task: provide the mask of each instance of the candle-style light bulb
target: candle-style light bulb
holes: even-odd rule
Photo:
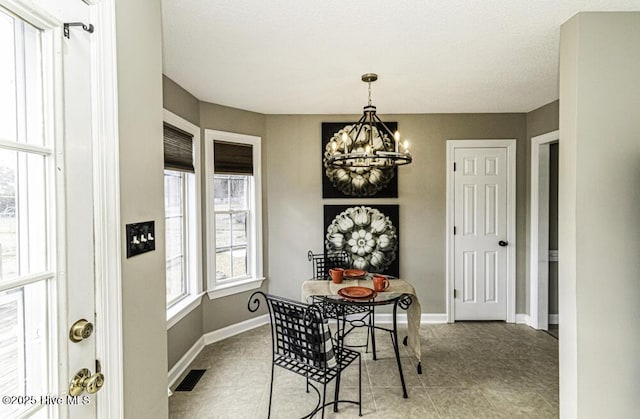
[[[333,153],[335,153],[337,149],[337,145],[336,141],[331,141],[331,148]]]
[[[347,143],[348,136],[347,133],[343,132],[342,136],[342,140],[344,145],[344,153],[347,154],[348,154]]]
[[[407,140],[405,140],[403,146],[404,144],[405,151],[408,151],[409,147],[409,141]]]
[[[400,135],[398,131],[395,131],[394,137],[395,141],[395,151],[396,153],[400,150],[398,150],[399,146]]]
[[[369,145],[367,145],[365,149],[365,154],[368,155],[370,154],[371,150],[371,146]]]

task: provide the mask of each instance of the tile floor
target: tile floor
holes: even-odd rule
[[[558,341],[547,333],[536,331],[526,326],[493,322],[461,322],[453,324],[422,325],[421,330],[423,375],[416,374],[416,361],[401,344],[401,354],[409,398],[403,399],[389,335],[382,332],[376,335],[378,358],[375,362],[370,354],[363,354],[362,376],[363,400],[362,412],[364,418],[420,418],[558,418]],[[170,418],[267,418],[271,361],[271,336],[267,325],[205,347],[189,368],[208,369],[192,392],[175,392],[169,399]],[[304,378],[276,367],[271,418],[301,418],[315,406],[315,393],[305,393]],[[357,397],[357,364],[345,370],[341,387],[341,398]],[[357,406],[342,404],[338,413],[327,411],[326,418],[358,418]],[[364,333],[350,336],[353,341],[364,341]],[[400,336],[406,336],[406,331],[401,329]]]

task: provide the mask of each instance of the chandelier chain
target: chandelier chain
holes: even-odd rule
[[[371,83],[369,80],[368,85],[368,105],[370,106],[372,105],[371,92]]]

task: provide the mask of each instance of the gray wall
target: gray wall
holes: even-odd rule
[[[156,224],[157,247],[155,251],[127,259],[123,256],[121,268],[122,283],[123,373],[124,415],[128,418],[164,418],[168,417],[167,392],[166,289],[164,240],[162,114],[162,50],[160,2],[156,0],[127,1],[115,0],[118,101],[120,186],[120,207],[122,243],[122,255],[126,255],[124,225],[130,223],[153,220]]]
[[[529,252],[529,244],[531,232],[530,229],[530,207],[531,185],[531,139],[536,136],[557,130],[559,127],[559,102],[557,100],[534,110],[526,114],[527,137],[526,148],[526,169],[525,173],[526,177],[526,191],[525,195],[526,209],[526,271],[526,303],[523,312],[530,313],[529,300],[530,277],[529,272],[530,267]]]
[[[560,413],[562,418],[636,418],[640,409],[640,363],[637,358],[640,351],[640,298],[640,229],[637,224],[640,210],[640,120],[637,113],[640,108],[640,13],[579,13],[561,27],[560,62],[560,128],[562,135],[560,146],[559,206],[560,210],[559,246],[562,251],[559,294],[562,326],[560,337]]]
[[[357,115],[267,115],[267,163],[269,202],[267,209],[269,224],[268,230],[270,277],[269,292],[299,299],[301,282],[311,276],[311,268],[306,256],[308,250],[321,251],[323,244],[323,205],[347,203],[398,203],[400,207],[400,273],[414,284],[422,305],[422,311],[428,313],[446,313],[445,278],[446,139],[517,138],[517,313],[525,312],[525,172],[526,114],[424,114],[420,115],[384,115],[385,120],[398,121],[400,133],[411,140],[411,148],[415,159],[412,164],[399,169],[399,199],[322,199],[321,180],[321,122],[352,121]]]
[[[162,75],[163,87],[163,107],[168,110],[197,126],[200,126],[200,104],[199,100],[186,90],[165,75]]]

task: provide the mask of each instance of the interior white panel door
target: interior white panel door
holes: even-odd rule
[[[454,203],[455,213],[454,258],[455,304],[454,308],[455,320],[507,320],[507,314],[507,148],[456,148],[455,153],[456,170],[454,174]]]

